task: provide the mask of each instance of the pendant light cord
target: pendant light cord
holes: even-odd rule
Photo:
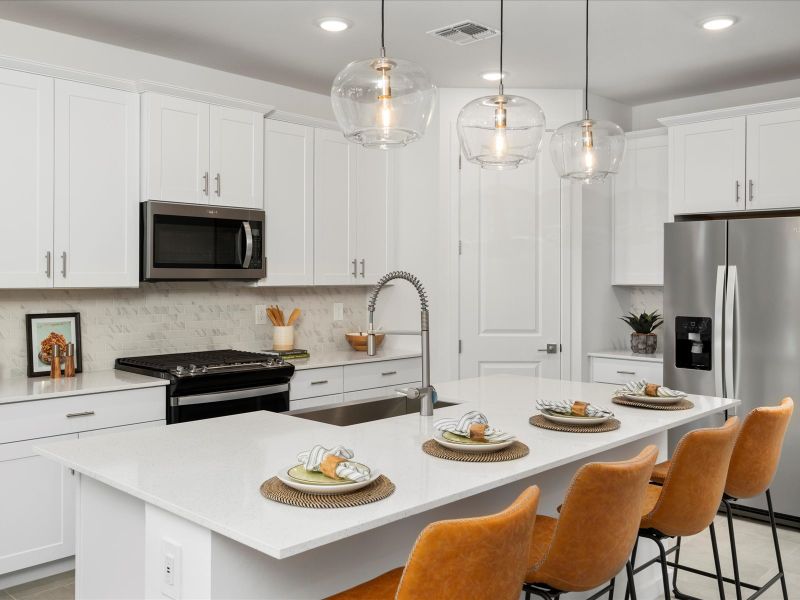
[[[385,0],[381,0],[381,58],[385,57]]]
[[[504,90],[503,79],[504,75],[503,68],[503,49],[504,27],[504,0],[500,0],[500,51],[499,56],[500,68],[499,95],[503,96]]]
[[[586,0],[585,5],[585,74],[584,97],[584,119],[589,120],[588,93],[589,67],[589,0]]]

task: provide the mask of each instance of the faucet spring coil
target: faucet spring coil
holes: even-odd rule
[[[368,307],[369,312],[374,312],[376,300],[379,293],[383,286],[390,281],[396,279],[404,279],[413,285],[417,291],[420,299],[421,307],[421,311],[428,311],[428,303],[427,294],[420,280],[414,275],[406,271],[392,271],[383,276],[377,283],[370,296]]]

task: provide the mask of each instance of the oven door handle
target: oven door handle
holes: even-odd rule
[[[179,396],[170,397],[170,406],[176,407],[199,404],[211,403],[251,398],[266,395],[274,394],[289,391],[289,383],[255,388],[248,388],[244,389],[195,395]]]
[[[242,269],[248,269],[252,258],[253,246],[253,238],[251,224],[247,221],[243,221],[242,223],[245,234],[246,242],[245,252],[242,264]]]

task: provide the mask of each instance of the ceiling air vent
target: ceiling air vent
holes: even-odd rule
[[[428,31],[427,33],[436,37],[449,41],[458,45],[464,45],[494,37],[500,31],[471,21],[462,21],[462,22]]]

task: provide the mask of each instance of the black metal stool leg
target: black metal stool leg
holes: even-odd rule
[[[628,584],[626,590],[626,597],[629,591],[630,592],[631,600],[637,600],[636,595],[634,578],[633,565],[631,560],[626,563],[626,568],[628,580]]]
[[[631,591],[634,586],[633,581],[633,566],[635,562],[638,545],[639,538],[637,537],[636,541],[635,541],[630,560],[628,561],[628,565],[630,565],[630,569],[628,572],[628,581],[626,587],[624,599],[627,600],[632,597],[635,600],[635,590]]]
[[[609,600],[613,600],[614,593],[615,587],[615,579],[617,578],[612,578],[610,582],[609,589],[609,593],[608,598]]]
[[[727,520],[732,557],[732,561],[737,600],[742,600],[742,589],[739,571],[738,556],[736,546],[733,520],[732,509],[729,500],[723,497],[722,501],[725,507]]]
[[[778,567],[784,600],[788,600],[787,583],[786,585],[784,570],[781,556],[777,529],[770,490],[766,489],[766,496],[770,520]]]
[[[675,557],[674,561],[676,566],[673,570],[672,587],[673,591],[677,593],[677,578],[679,570],[680,569],[676,567],[679,563],[681,546],[681,539],[682,539],[679,535],[676,539],[676,544]]]
[[[724,584],[722,575],[718,549],[715,531],[715,527],[713,521],[709,526],[709,530],[711,538],[715,565],[715,570],[717,578],[720,600],[725,600]]]

